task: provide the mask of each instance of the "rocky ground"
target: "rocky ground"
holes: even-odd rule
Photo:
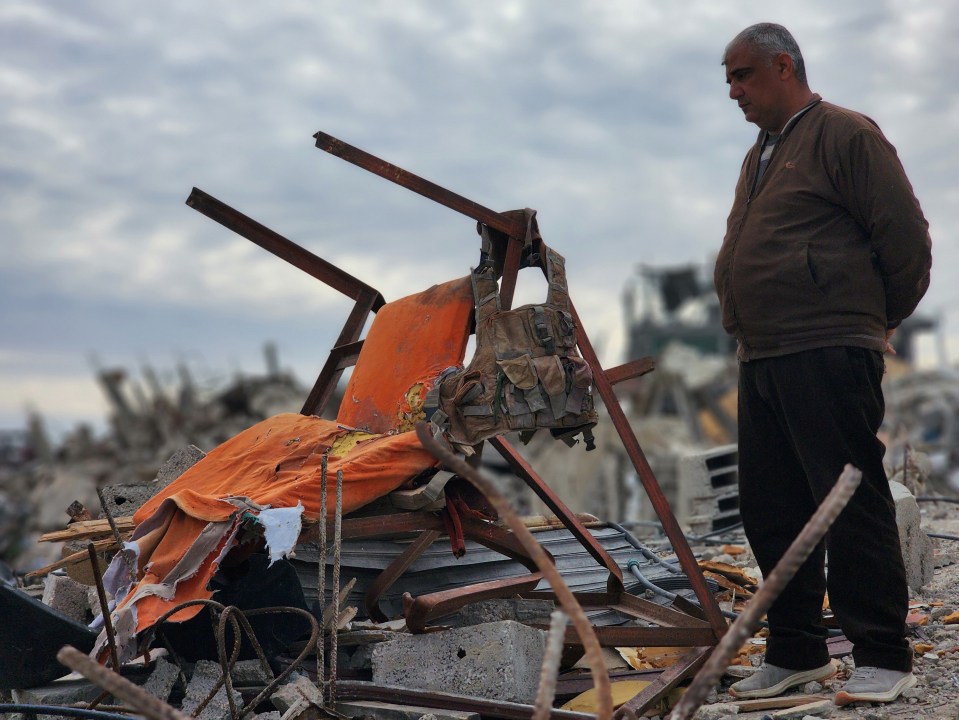
[[[709,704],[702,707],[696,718],[715,720],[719,718],[734,717],[745,720],[773,717],[817,718],[886,720],[896,718],[919,718],[931,720],[957,720],[959,716],[959,591],[959,540],[934,539],[936,568],[931,581],[918,590],[911,590],[910,629],[909,640],[915,650],[914,671],[919,683],[892,704],[857,704],[841,707],[830,705],[784,715],[775,714],[786,711],[770,709],[738,713],[734,699],[725,690],[738,678],[730,676],[725,677],[719,692],[709,698]],[[959,504],[940,502],[921,502],[922,529],[929,533],[959,537]],[[824,684],[815,683],[790,691],[790,695],[812,695],[830,699],[855,666],[851,656],[837,658],[838,675]],[[749,559],[748,555],[737,559],[736,565],[749,565]],[[748,659],[757,665],[763,656],[758,653]]]

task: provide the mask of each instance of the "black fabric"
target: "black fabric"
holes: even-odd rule
[[[847,462],[863,471],[861,484],[828,533],[770,609],[766,661],[774,665],[799,670],[811,669],[829,662],[821,616],[824,593],[828,589],[830,605],[845,635],[853,642],[856,665],[909,671],[913,655],[905,638],[908,591],[895,516],[895,508],[882,463],[884,447],[876,435],[885,412],[881,384],[884,360],[879,352],[857,347],[829,347],[772,358],[740,363],[739,412],[740,504],[745,530],[764,576],[768,575],[836,481]],[[823,562],[828,551],[828,582]]]

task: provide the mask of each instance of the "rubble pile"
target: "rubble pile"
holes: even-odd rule
[[[32,413],[26,429],[0,433],[0,573],[23,575],[53,562],[60,547],[36,542],[40,534],[61,528],[69,518],[67,507],[83,508],[100,515],[99,492],[106,488],[150,484],[171,454],[187,446],[210,449],[258,421],[277,413],[298,410],[306,391],[296,378],[277,367],[275,347],[266,345],[267,372],[262,375],[242,375],[201,388],[183,364],[177,370],[178,383],[172,388],[160,383],[157,372],[147,366],[139,383],[124,369],[99,370],[96,377],[110,403],[109,432],[98,438],[89,425],[80,425],[56,444],[50,439],[40,416]],[[133,510],[121,510],[120,515],[131,515]]]

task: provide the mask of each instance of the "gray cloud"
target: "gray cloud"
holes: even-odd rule
[[[756,134],[727,99],[719,60],[725,43],[742,27],[762,19],[791,27],[804,50],[813,87],[828,99],[872,115],[898,148],[934,229],[936,272],[924,310],[944,313],[951,334],[959,336],[951,269],[959,258],[950,233],[959,220],[955,149],[959,87],[944,67],[955,66],[959,3],[805,1],[768,13],[768,3],[614,1],[606,2],[312,2],[293,0],[264,4],[169,2],[132,8],[118,0],[66,4],[43,0],[12,0],[0,14],[0,237],[5,257],[0,269],[0,424],[19,424],[25,403],[72,418],[97,415],[88,357],[134,367],[146,357],[159,366],[201,354],[210,366],[259,368],[262,341],[277,340],[285,360],[310,382],[341,324],[346,307],[335,294],[183,205],[195,185],[393,296],[468,270],[477,249],[471,221],[314,149],[311,134],[321,129],[497,210],[535,206],[547,241],[567,256],[577,305],[591,334],[603,336],[609,364],[621,361],[620,292],[639,264],[705,263],[718,246],[741,157]]]

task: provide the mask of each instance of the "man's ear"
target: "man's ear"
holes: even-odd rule
[[[794,73],[794,67],[792,58],[788,53],[782,52],[775,57],[773,63],[777,73],[781,80],[786,80],[792,77]]]

